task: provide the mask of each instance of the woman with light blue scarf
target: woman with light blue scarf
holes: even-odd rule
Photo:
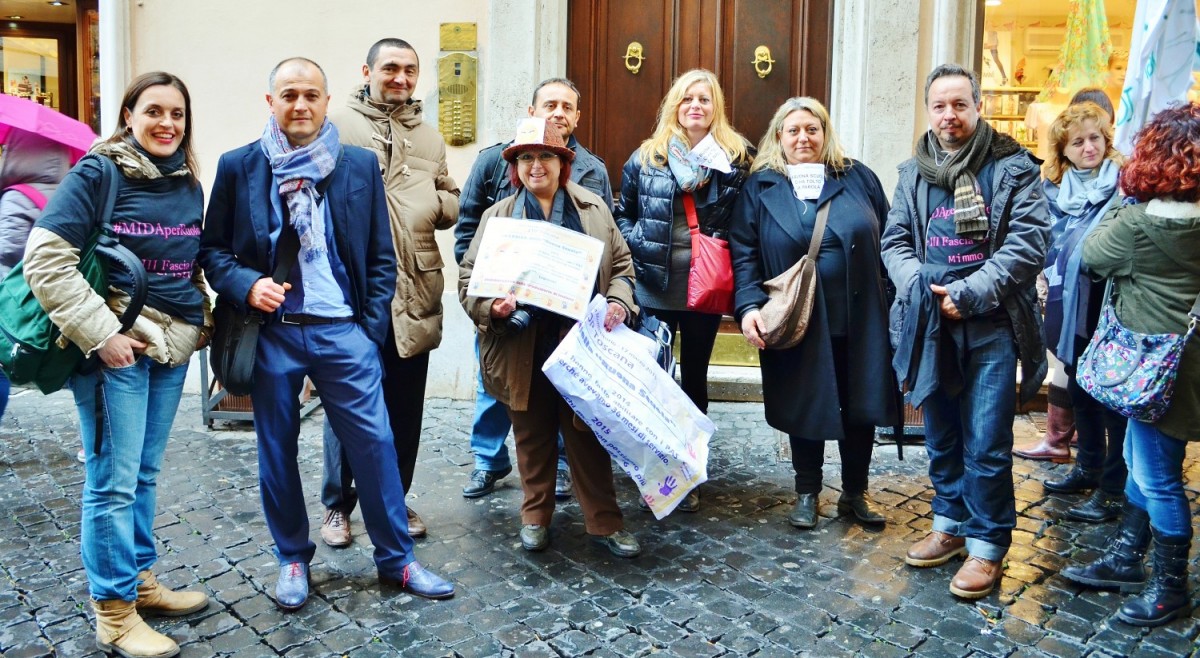
[[[1123,159],[1113,146],[1113,132],[1106,112],[1096,104],[1087,102],[1069,106],[1050,127],[1050,140],[1053,150],[1044,168],[1044,187],[1053,219],[1052,238],[1044,272],[1049,285],[1045,313],[1045,341],[1065,367],[1068,378],[1067,390],[1074,410],[1078,449],[1075,467],[1063,478],[1046,481],[1045,489],[1061,493],[1077,493],[1091,489],[1095,490],[1084,504],[1069,507],[1064,514],[1071,520],[1096,523],[1116,519],[1124,500],[1123,492],[1127,473],[1122,454],[1126,418],[1098,403],[1077,384],[1075,366],[1097,324],[1103,301],[1104,283],[1094,281],[1080,259],[1083,240],[1110,208],[1119,206],[1118,177]]]
[[[661,103],[654,133],[635,150],[623,167],[619,201],[613,216],[629,247],[637,277],[639,301],[651,315],[668,324],[680,348],[680,387],[703,414],[708,412],[708,366],[722,316],[687,308],[691,254],[690,224],[705,235],[728,240],[733,205],[747,177],[752,158],[752,147],[734,128],[726,115],[723,91],[714,73],[696,68],[677,77]],[[695,513],[700,506],[698,490],[692,490],[676,509]]]

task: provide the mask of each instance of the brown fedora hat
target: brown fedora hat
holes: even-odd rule
[[[560,156],[569,163],[573,161],[575,155],[573,151],[566,146],[558,132],[544,118],[528,117],[519,121],[513,143],[502,151],[503,158],[510,163],[514,163],[518,154],[525,151],[548,151]]]

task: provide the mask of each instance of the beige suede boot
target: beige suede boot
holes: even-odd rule
[[[181,591],[177,592],[170,590],[158,582],[154,574],[150,570],[139,572],[138,576],[140,583],[137,588],[138,596],[136,603],[136,608],[139,613],[167,616],[181,616],[202,610],[208,606],[209,602],[207,595],[202,592]]]
[[[179,654],[179,647],[172,639],[155,631],[149,627],[136,611],[135,602],[118,600],[91,601],[96,615],[96,647],[110,656],[114,654],[129,658],[168,658]]]

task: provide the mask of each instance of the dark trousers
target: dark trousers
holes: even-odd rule
[[[1099,488],[1106,493],[1119,496],[1126,489],[1127,469],[1123,453],[1127,424],[1126,418],[1102,405],[1079,386],[1074,371],[1068,374],[1068,390],[1074,412],[1075,426],[1078,437],[1077,466],[1100,474]]]
[[[429,360],[428,352],[408,358],[400,357],[396,350],[393,330],[389,327],[388,336],[381,350],[383,374],[382,386],[404,491],[411,492],[422,427],[424,402]],[[353,473],[349,462],[345,457],[345,450],[331,426],[327,415],[324,427],[324,468],[321,500],[327,509],[342,509],[348,516],[356,505],[357,497],[353,484]]]
[[[319,391],[327,417],[345,447],[346,456],[355,475],[367,532],[374,547],[374,559],[379,569],[393,575],[414,559],[407,523],[407,512],[381,386],[382,374],[378,349],[357,323],[299,326],[274,323],[263,326],[257,347],[252,398],[255,428],[257,436],[260,489],[266,523],[276,545],[277,556],[281,562],[311,562],[316,546],[309,536],[309,522],[297,461],[300,420],[298,398],[305,376],[311,378]]]
[[[513,426],[516,457],[524,496],[521,511],[522,523],[549,526],[555,507],[555,485],[558,455],[558,438],[560,433],[565,445],[575,496],[583,513],[586,532],[593,535],[607,535],[623,529],[623,517],[616,500],[611,457],[589,428],[574,423],[575,414],[540,369],[557,341],[558,333],[557,324],[548,328],[544,322],[525,331],[548,332],[545,341],[540,334],[538,338],[543,345],[533,363],[527,411],[507,410]]]
[[[866,492],[868,485],[868,473],[872,455],[875,429],[872,424],[852,423],[847,413],[847,405],[850,374],[848,370],[848,347],[845,337],[837,336],[831,338],[836,384],[843,426],[843,438],[838,441],[841,464],[842,492],[847,495],[856,495]],[[796,493],[801,494],[819,494],[822,487],[822,475],[826,438],[789,435],[795,479]]]
[[[712,351],[722,316],[691,311],[671,311],[646,308],[645,311],[666,323],[672,331],[673,341],[679,343],[680,351],[679,366],[680,370],[681,388],[700,411],[707,414],[708,406],[708,369]],[[680,339],[680,332],[686,337]]]

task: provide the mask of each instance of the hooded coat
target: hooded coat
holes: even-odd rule
[[[1188,314],[1200,291],[1200,204],[1153,200],[1146,204],[1127,206],[1111,211],[1083,241],[1083,260],[1095,275],[1114,278],[1116,296],[1115,312],[1124,327],[1135,332],[1153,334],[1186,332],[1189,321]],[[1187,441],[1200,441],[1200,336],[1194,335],[1184,350],[1176,378],[1174,394],[1167,412],[1154,426],[1164,434]]]
[[[410,358],[435,349],[440,343],[442,335],[442,295],[445,289],[442,258],[435,237],[435,231],[454,227],[459,211],[459,188],[447,171],[445,142],[433,126],[422,122],[422,105],[419,100],[397,105],[376,104],[368,99],[364,88],[350,96],[345,107],[332,111],[329,116],[338,129],[342,143],[366,148],[375,153],[383,179],[396,258],[396,292],[391,304],[391,318],[399,357]]]
[[[32,199],[18,191],[3,191],[13,185],[28,184],[49,200],[71,167],[70,154],[68,148],[34,133],[13,129],[8,136],[0,166],[0,251],[0,279],[22,259],[31,228],[42,212]]]

